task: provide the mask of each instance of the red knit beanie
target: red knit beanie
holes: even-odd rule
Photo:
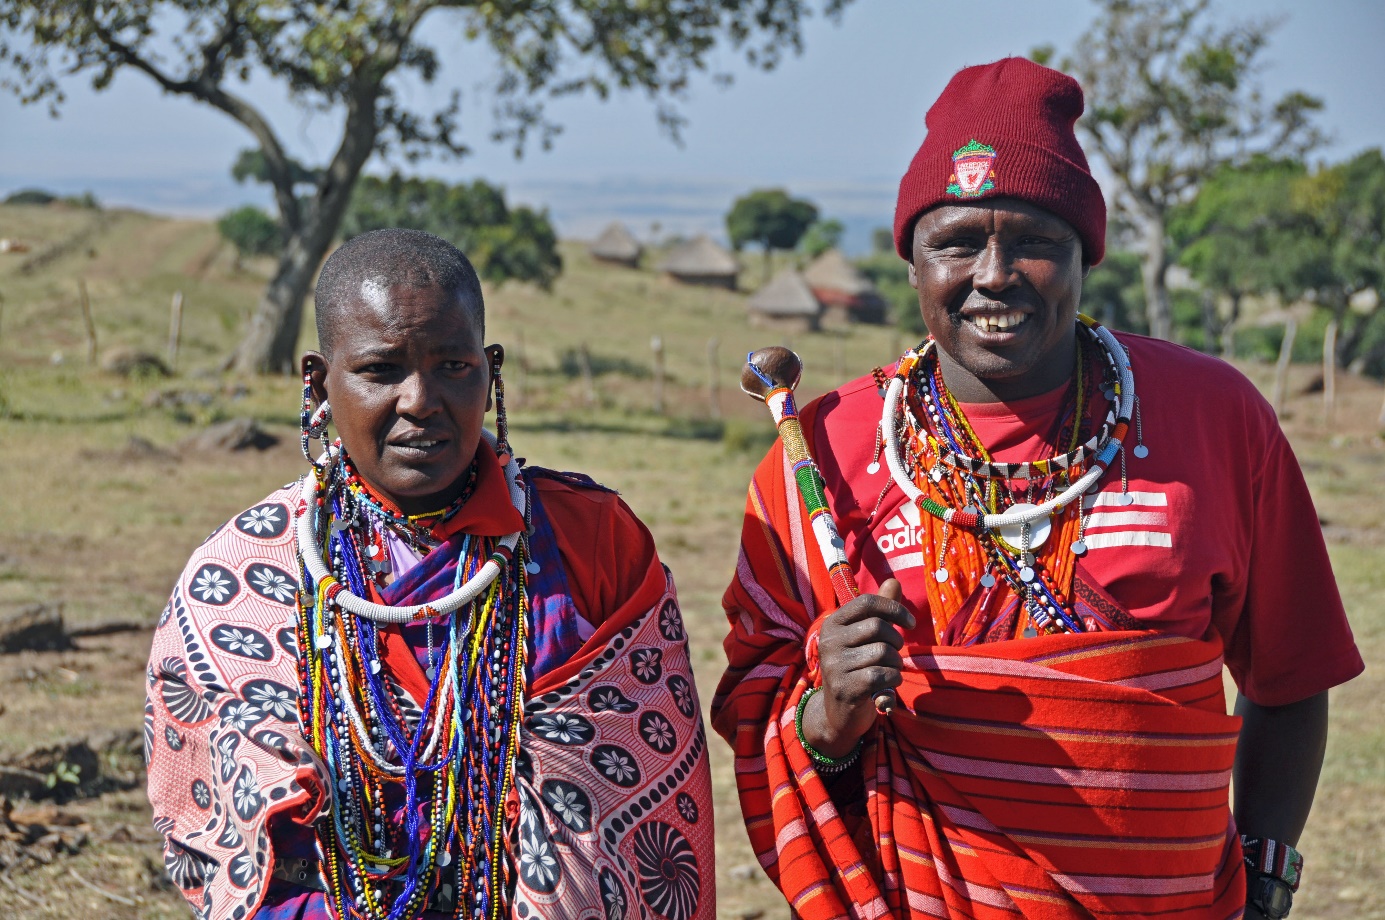
[[[1025,200],[1065,219],[1082,239],[1085,260],[1094,265],[1104,257],[1106,204],[1074,134],[1074,125],[1084,107],[1082,88],[1071,77],[1023,58],[1011,57],[989,64],[970,67],[957,72],[926,115],[927,135],[900,183],[894,225],[895,246],[902,258],[912,262],[913,229],[921,213],[937,205],[1003,197]]]

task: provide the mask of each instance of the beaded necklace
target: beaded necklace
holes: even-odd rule
[[[418,709],[405,712],[386,671],[377,619],[345,609],[338,601],[348,595],[359,601],[375,594],[376,574],[361,543],[374,539],[373,527],[360,525],[362,515],[396,533],[422,521],[400,520],[353,483],[343,451],[318,467],[319,492],[328,536],[321,545],[299,543],[301,580],[298,604],[299,719],[305,738],[323,761],[334,790],[331,819],[318,827],[322,872],[336,917],[404,920],[421,915],[434,888],[454,891],[457,916],[496,919],[508,913],[509,861],[506,857],[505,804],[512,788],[525,689],[528,607],[526,577],[527,541],[519,539],[497,578],[484,576],[495,565],[507,538],[463,537],[457,566],[456,583],[480,586],[471,599],[453,608],[435,668],[430,635],[426,696]],[[424,521],[455,514],[459,501]],[[313,579],[313,559],[327,575]],[[421,604],[422,616],[433,617],[433,607]],[[371,602],[366,609],[400,610]],[[382,622],[402,622],[399,617],[379,617]]]
[[[976,641],[987,624],[987,605],[1011,593],[1020,601],[1014,632],[1081,632],[1086,627],[1073,612],[1071,597],[1076,557],[1083,552],[1081,495],[1094,485],[1118,452],[1128,428],[1134,388],[1127,355],[1109,332],[1081,316],[1077,362],[1069,394],[1045,456],[1016,463],[995,463],[944,382],[931,341],[905,355],[887,390],[880,434],[893,481],[928,515],[926,548],[933,549],[934,579],[926,584],[939,638],[947,632],[958,645]],[[1111,403],[1100,433],[1083,444],[1081,438],[1096,375],[1090,371],[1084,335],[1099,344],[1106,360],[1101,389]],[[968,617],[958,625],[952,617],[976,596]],[[1020,489],[1025,501],[1013,500]]]
[[[424,556],[440,543],[437,529],[453,518],[474,493],[478,474],[478,465],[474,462],[469,466],[460,494],[447,507],[431,512],[414,515],[406,515],[385,498],[377,494],[359,475],[351,461],[347,459],[342,462],[345,489],[342,495],[344,518],[361,534],[361,543],[366,557],[363,561],[372,573],[374,582],[381,587],[393,568],[386,535],[390,534],[409,547],[419,556]]]

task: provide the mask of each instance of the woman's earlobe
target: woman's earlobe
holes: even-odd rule
[[[328,366],[325,358],[320,352],[308,352],[303,355],[300,364],[301,371],[306,385],[310,387],[314,398],[319,402],[327,401],[326,381]]]

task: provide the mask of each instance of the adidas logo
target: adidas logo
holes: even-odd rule
[[[906,502],[885,522],[885,532],[876,535],[875,540],[881,552],[887,555],[920,546],[922,542],[921,513],[918,507],[911,502]]]

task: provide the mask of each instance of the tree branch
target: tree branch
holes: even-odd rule
[[[259,143],[264,154],[269,181],[274,188],[277,205],[286,230],[294,232],[301,227],[302,221],[298,202],[293,192],[293,172],[290,160],[272,127],[260,112],[245,100],[225,90],[220,84],[221,65],[214,76],[206,67],[198,73],[182,80],[174,79],[113,34],[103,23],[92,21],[93,33],[121,63],[147,75],[168,93],[190,96],[211,105],[229,115],[249,130]],[[227,47],[238,28],[228,16],[228,24],[222,31],[223,36],[204,48],[204,60],[213,60]]]

